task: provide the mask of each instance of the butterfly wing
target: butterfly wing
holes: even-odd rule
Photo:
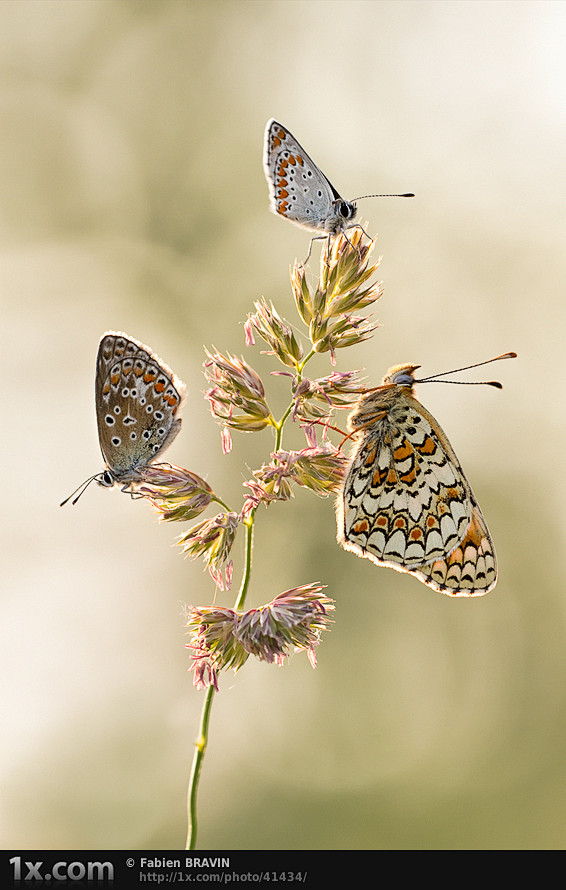
[[[461,596],[483,595],[494,588],[497,578],[497,567],[494,546],[481,511],[476,504],[470,526],[464,538],[451,554],[428,565],[424,565],[412,571],[417,578],[436,590],[450,595]]]
[[[280,123],[272,119],[267,124],[265,135],[264,156],[264,168],[269,188],[271,210],[298,225],[310,230],[336,234],[343,229],[347,219],[352,219],[355,214],[355,207],[342,199],[326,177],[290,132]],[[341,204],[349,208],[347,218],[340,213]]]
[[[147,346],[121,333],[107,332],[100,341],[96,366],[95,397],[98,431],[101,451],[111,473],[120,483],[138,478],[138,470],[155,459],[160,452],[171,443],[180,430],[181,420],[178,416],[185,389],[182,383],[173,373]]]
[[[493,588],[497,579],[494,548],[480,509],[454,452],[439,424],[409,392],[397,390],[395,401],[386,414],[364,430],[353,456],[338,507],[338,539],[343,547],[382,565],[413,574],[433,589],[457,596],[480,595]]]

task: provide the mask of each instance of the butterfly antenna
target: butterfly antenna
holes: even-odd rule
[[[406,193],[402,194],[375,194],[360,196],[356,198],[351,199],[351,203],[367,198],[376,197],[398,197],[411,198],[415,197],[415,193]]]
[[[460,368],[450,371],[428,376],[419,380],[415,380],[415,383],[431,382],[432,381],[462,385],[489,385],[501,389],[503,385],[497,381],[461,381],[439,380],[438,378],[450,374],[482,366],[492,362],[517,357],[517,353],[513,352],[509,352],[488,360]]]
[[[84,492],[91,482],[95,480],[99,474],[97,473],[92,476],[84,482],[60,504],[60,507],[66,505],[71,498],[79,492],[76,498],[71,503],[75,505]]]

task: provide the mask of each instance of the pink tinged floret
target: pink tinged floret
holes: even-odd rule
[[[245,340],[245,346],[255,346],[255,340],[253,330],[253,326],[252,322],[249,317],[244,324]]]
[[[309,424],[308,426],[304,427],[304,431],[307,442],[309,448],[316,448],[318,443],[317,442],[317,435],[316,428],[315,424]]]
[[[224,427],[221,434],[222,450],[224,454],[230,453],[232,449],[232,440],[231,436],[230,431],[227,427]]]

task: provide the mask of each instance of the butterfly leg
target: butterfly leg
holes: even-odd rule
[[[323,236],[316,236],[311,239],[307,256],[305,260],[302,265],[306,266],[310,257],[312,250],[312,245],[314,241],[318,240],[322,240],[327,236],[321,235]],[[328,237],[328,253],[330,249],[330,234]]]
[[[355,223],[347,228],[356,228],[360,229],[363,234],[367,237],[369,241],[373,244],[374,238],[373,240],[365,230],[362,225],[358,223]],[[344,236],[348,242],[352,246],[344,231]],[[361,262],[361,251],[358,246],[358,251]]]
[[[357,223],[347,228],[359,228],[366,237],[373,243],[373,240],[365,230],[361,224]]]
[[[145,497],[142,493],[136,491],[131,488],[132,483],[128,482],[121,488],[121,492],[128,494],[133,499],[137,499]]]
[[[350,246],[353,251],[354,249],[354,245],[351,243],[346,234],[344,230],[342,233],[344,237]],[[358,252],[361,260],[361,254],[358,248]]]

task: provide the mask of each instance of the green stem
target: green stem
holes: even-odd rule
[[[276,432],[275,451],[280,450],[281,446],[284,425],[294,407],[294,401],[292,401],[278,422],[273,422],[273,426]],[[315,353],[314,347],[312,348],[302,361],[297,366],[297,374],[296,379],[298,385],[302,380],[302,376],[303,370],[308,361],[312,358]]]
[[[248,589],[251,576],[252,560],[254,523],[255,515],[255,509],[245,522],[246,529],[245,552],[245,562],[243,575],[239,593],[234,606],[235,611],[243,609],[244,604]]]
[[[228,514],[230,510],[230,509],[220,498],[215,495],[211,498],[211,501],[216,503],[223,507]]]
[[[187,850],[195,849],[198,824],[197,803],[197,798],[200,775],[208,741],[210,714],[215,689],[212,684],[207,689],[201,717],[199,736],[195,742],[195,749],[189,782],[188,793],[188,830],[186,846]],[[246,527],[245,552],[245,562],[242,580],[235,606],[235,610],[242,609],[249,586],[251,574],[253,542],[253,534],[255,511],[253,511],[244,523]]]
[[[307,363],[315,354],[315,350],[316,349],[312,348],[309,353],[308,353],[300,364],[297,369],[298,373],[299,382],[302,378],[302,372],[304,368]]]
[[[197,807],[197,795],[200,775],[208,740],[208,732],[211,708],[215,690],[214,686],[210,685],[207,689],[201,719],[199,736],[195,743],[195,750],[189,783],[188,806],[188,831],[186,849],[190,850],[195,849],[198,824]]]

